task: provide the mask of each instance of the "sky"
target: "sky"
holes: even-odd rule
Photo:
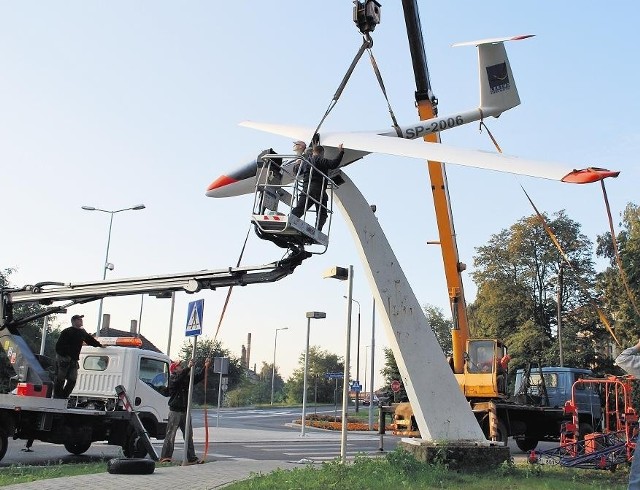
[[[352,19],[352,0],[312,3],[286,0],[217,2],[127,1],[8,2],[0,0],[0,190],[4,229],[0,246],[0,268],[15,268],[10,278],[15,287],[49,280],[67,283],[101,280],[109,228],[109,214],[82,210],[85,205],[112,211],[143,203],[147,209],[115,214],[109,252],[109,279],[235,267],[249,228],[253,196],[211,200],[203,195],[210,182],[268,148],[289,153],[292,141],[238,126],[243,119],[316,127],[362,41]],[[622,171],[619,178],[605,182],[616,226],[625,204],[638,201],[640,137],[636,25],[640,10],[636,2],[567,1],[563,2],[470,2],[418,2],[432,84],[441,116],[478,107],[476,49],[450,46],[456,42],[532,33],[534,38],[506,44],[522,105],[486,122],[506,154],[569,163],[577,168],[598,166]],[[275,329],[288,328],[278,332],[276,364],[285,379],[297,368],[306,344],[307,311],[325,311],[327,319],[311,321],[310,344],[344,356],[347,283],[322,278],[323,271],[334,266],[354,266],[353,298],[361,304],[360,381],[371,355],[372,296],[344,218],[337,211],[331,225],[329,250],[304,262],[292,275],[274,283],[235,288],[217,338],[237,357],[252,333],[250,365],[273,362]],[[471,276],[476,248],[533,211],[520,186],[525,188],[540,210],[550,214],[564,209],[592,241],[609,229],[600,185],[572,186],[556,182],[448,165],[447,174],[460,259],[468,265],[464,280],[467,303],[476,297]],[[344,169],[372,205],[420,304],[437,306],[450,316],[440,249],[426,242],[438,239],[426,164],[416,159],[371,155]],[[415,85],[400,2],[382,1],[382,21],[373,34],[373,49],[394,112],[401,126],[418,120],[414,99]],[[377,130],[391,127],[387,106],[365,55],[323,128],[327,130]],[[141,333],[163,350],[167,347],[171,301],[137,296],[104,300],[113,328],[126,330],[142,309]],[[214,337],[227,289],[176,297],[171,353],[174,358],[183,343],[188,301],[205,298],[203,336]],[[445,144],[494,151],[491,140],[473,124],[442,133]],[[245,266],[266,264],[282,258],[282,250],[251,233],[241,263]],[[72,307],[53,324],[66,327],[72,314],[85,314],[85,329],[94,332],[98,313],[98,302]],[[382,364],[382,348],[388,344],[379,320],[376,326],[376,372]],[[354,305],[352,371],[354,379],[358,305]]]

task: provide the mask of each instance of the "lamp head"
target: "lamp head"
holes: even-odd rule
[[[146,208],[147,207],[143,204],[139,204],[131,208],[133,210],[141,210]]]
[[[83,210],[92,211],[96,210],[96,208],[91,206],[83,206],[81,207]]]

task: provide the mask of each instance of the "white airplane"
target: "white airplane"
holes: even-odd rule
[[[330,158],[337,154],[337,146],[342,143],[345,151],[340,167],[345,166],[371,153],[380,153],[455,164],[574,183],[591,183],[610,177],[617,177],[619,172],[596,167],[576,169],[566,164],[527,159],[491,152],[453,147],[437,143],[426,142],[422,139],[426,134],[435,133],[489,117],[499,117],[503,112],[519,105],[520,101],[508,58],[503,42],[526,39],[533,35],[511,36],[454,44],[454,46],[477,46],[480,88],[480,106],[476,109],[418,122],[408,126],[400,127],[399,132],[386,130],[369,132],[329,132],[319,134],[319,144],[324,146],[326,156]],[[257,159],[217,178],[210,184],[206,192],[207,197],[226,197],[254,193],[256,188]],[[310,142],[314,136],[314,128],[244,121],[240,125],[299,140]]]

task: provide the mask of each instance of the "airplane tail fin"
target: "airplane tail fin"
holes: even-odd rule
[[[466,46],[473,45],[478,47],[478,60],[480,91],[480,108],[485,116],[492,116],[497,117],[503,112],[520,104],[520,99],[504,45],[504,41],[512,41],[526,39],[534,35],[522,35],[511,37],[495,38],[454,44],[453,46]]]

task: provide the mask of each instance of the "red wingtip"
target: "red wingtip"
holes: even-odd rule
[[[221,188],[227,185],[232,184],[237,182],[237,180],[227,176],[223,175],[221,176],[211,183],[207,189],[207,191],[209,191]]]
[[[590,168],[578,170],[574,170],[561,179],[562,182],[569,183],[581,184],[597,182],[609,177],[618,177],[620,171],[612,171],[600,168],[590,167]]]

